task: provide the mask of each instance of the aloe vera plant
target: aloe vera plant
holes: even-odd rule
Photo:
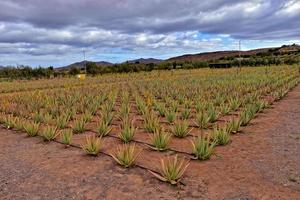
[[[57,135],[57,127],[50,126],[46,126],[42,131],[42,138],[43,136],[44,140],[49,141],[54,140]]]
[[[85,127],[86,121],[82,118],[77,119],[74,123],[73,126],[73,128],[72,126],[74,132],[77,133],[83,133],[85,131]]]
[[[97,128],[96,132],[97,130],[97,135],[101,137],[105,137],[106,136],[110,133],[111,129],[108,124],[108,123],[102,120],[99,122],[98,121]]]
[[[65,129],[67,130],[63,130],[60,134],[61,140],[62,143],[66,145],[70,145],[72,140],[73,134],[72,130],[70,129]]]
[[[135,161],[137,158],[139,154],[136,152],[136,148],[134,144],[132,145],[128,144],[124,144],[122,145],[117,147],[117,149],[115,153],[111,155],[116,162],[122,166],[123,166],[126,168],[128,168],[134,165]]]
[[[156,129],[153,135],[150,136],[151,142],[153,146],[152,148],[158,151],[163,151],[167,149],[170,141],[171,135],[165,132],[164,129]]]
[[[213,153],[216,144],[214,143],[216,142],[211,142],[209,137],[207,138],[199,136],[192,142],[192,153],[195,157],[197,159],[202,160],[206,160],[210,158]]]
[[[231,133],[227,132],[226,128],[214,128],[212,135],[213,140],[216,144],[221,145],[225,145],[229,143],[230,141],[230,134]]]
[[[172,111],[168,111],[166,114],[166,118],[169,123],[171,124],[175,121],[176,117],[176,112]]]
[[[162,159],[161,161],[160,170],[160,174],[150,171],[149,172],[155,176],[157,178],[162,181],[167,182],[173,185],[178,184],[180,181],[185,172],[189,165],[189,162],[183,159],[179,160],[177,154],[176,156],[172,158],[170,157],[166,159]]]
[[[34,137],[35,136],[38,134],[40,124],[39,123],[31,122],[25,122],[24,124],[24,128],[28,136]]]
[[[124,143],[128,143],[133,140],[133,138],[135,134],[135,128],[132,123],[133,122],[128,121],[124,121],[122,125],[122,129],[119,134],[119,137]]]
[[[153,133],[155,130],[160,128],[159,119],[155,116],[153,112],[146,112],[146,114],[144,116],[144,127],[147,132]]]
[[[187,121],[181,121],[183,122],[178,121],[176,122],[175,122],[172,128],[172,132],[174,136],[181,138],[186,137],[191,131],[190,129],[189,131],[189,126]]]
[[[99,153],[102,147],[102,139],[94,136],[86,136],[85,144],[84,142],[81,146],[81,147],[85,153],[87,153],[89,155],[97,156]]]
[[[208,127],[210,119],[208,115],[204,112],[200,112],[202,113],[198,113],[196,116],[195,122],[200,129],[206,129]]]

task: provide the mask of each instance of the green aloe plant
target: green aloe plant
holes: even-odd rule
[[[66,145],[70,145],[72,140],[73,134],[73,133],[71,129],[67,129],[62,131],[61,132],[60,136],[61,138],[61,142]]]
[[[38,134],[40,124],[39,123],[31,122],[25,122],[24,124],[24,128],[28,136],[34,137],[35,136]]]
[[[108,123],[102,120],[99,122],[98,121],[97,128],[96,132],[97,130],[97,135],[101,137],[105,137],[106,136],[110,133],[111,129],[108,124]]]
[[[213,153],[216,144],[215,143],[215,142],[210,143],[210,138],[207,138],[199,136],[192,142],[192,154],[194,154],[195,158],[201,160],[205,160],[210,158]]]
[[[135,128],[132,123],[133,122],[128,121],[124,121],[122,124],[122,129],[120,133],[119,132],[119,137],[124,143],[128,143],[133,140],[133,138],[135,134]]]
[[[165,132],[164,129],[156,129],[153,135],[150,136],[151,142],[153,146],[152,148],[158,151],[163,151],[167,149],[170,141],[171,135]]]
[[[136,151],[135,145],[133,144],[134,145],[126,144],[121,145],[123,146],[118,146],[116,151],[113,155],[112,153],[111,155],[116,162],[122,166],[123,166],[126,168],[128,168],[134,165],[135,161],[137,158],[139,154]]]
[[[50,126],[46,126],[42,131],[42,138],[43,136],[44,140],[49,141],[54,140],[57,135],[57,127]]]
[[[181,138],[185,137],[192,131],[190,130],[189,129],[189,125],[187,121],[179,121],[175,122],[172,128],[172,132],[174,136]]]
[[[161,161],[160,170],[160,174],[150,171],[149,172],[155,176],[157,178],[162,181],[167,182],[173,185],[178,184],[189,165],[189,162],[182,159],[183,160],[178,159],[178,158],[177,154],[174,158],[169,157],[171,158],[163,159]]]
[[[86,153],[89,155],[97,156],[99,153],[102,147],[102,139],[94,136],[86,136],[85,144],[84,142],[81,146],[81,147],[84,151]]]

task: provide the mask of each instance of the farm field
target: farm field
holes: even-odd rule
[[[97,77],[90,77],[82,81],[72,78],[26,81],[0,82],[0,118],[2,139],[0,144],[5,145],[5,140],[17,140],[17,145],[25,148],[21,155],[28,160],[28,165],[42,155],[54,159],[52,164],[45,159],[45,168],[52,170],[52,177],[62,166],[66,165],[62,182],[72,179],[70,165],[74,167],[73,171],[81,175],[80,168],[88,174],[96,171],[103,174],[100,179],[92,180],[92,184],[110,188],[110,192],[101,195],[114,200],[118,195],[131,198],[128,193],[138,194],[138,187],[147,186],[145,190],[154,198],[172,199],[176,198],[213,199],[223,198],[221,193],[216,192],[213,197],[212,191],[223,190],[233,181],[225,179],[223,188],[210,182],[207,188],[202,176],[208,176],[211,181],[223,176],[216,173],[229,172],[221,166],[233,169],[246,166],[244,160],[255,157],[261,141],[261,150],[267,150],[262,141],[268,140],[268,135],[263,133],[272,130],[276,132],[273,122],[277,121],[281,114],[289,103],[280,102],[291,90],[296,89],[300,79],[298,66],[268,67],[260,67],[242,68],[237,74],[237,69],[210,69],[159,71],[144,73],[105,75]],[[78,193],[76,197],[80,199],[94,198],[93,189],[77,183],[83,181],[77,175],[75,186]],[[278,194],[288,193],[291,200],[299,194],[298,176],[288,175],[294,184],[291,190],[274,187]],[[249,191],[253,196],[241,193],[242,196],[232,196],[228,199],[262,199],[257,189]],[[272,186],[262,182],[267,195],[264,199],[272,199]],[[114,187],[121,187],[122,194],[111,189],[109,176],[112,176]],[[249,171],[246,177],[235,178],[237,183],[244,179],[249,178],[253,172]],[[253,152],[243,156],[243,149],[248,150],[253,144]],[[269,176],[277,176],[267,171],[267,165],[263,170]],[[35,179],[43,184],[42,176]],[[126,187],[127,181],[135,186]],[[24,144],[32,145],[36,152]],[[62,155],[64,159],[59,159],[58,155]],[[275,196],[280,199],[286,196]],[[248,145],[246,137],[250,137]],[[151,186],[157,188],[147,190]],[[294,134],[290,137],[300,137]],[[230,160],[234,166],[230,166]],[[84,179],[87,183],[90,179]]]

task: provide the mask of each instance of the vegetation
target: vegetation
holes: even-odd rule
[[[60,135],[61,139],[61,142],[66,145],[70,145],[72,140],[73,134],[72,130],[70,129],[65,129],[67,130],[63,130]]]
[[[84,144],[81,145],[81,147],[84,151],[85,152],[90,155],[96,156],[100,152],[102,145],[102,139],[100,138],[98,138],[94,136],[86,136],[86,140]]]
[[[124,143],[128,143],[133,140],[133,139],[135,132],[135,128],[132,123],[133,122],[127,121],[123,121],[122,128],[121,132],[119,133],[119,137]]]
[[[118,147],[115,153],[111,155],[117,163],[125,167],[126,168],[130,167],[133,165],[139,154],[137,153],[136,152],[135,145],[125,144],[121,145],[123,146],[118,146]]]
[[[40,124],[39,123],[31,122],[25,122],[24,124],[24,128],[28,136],[32,137],[37,136],[39,129]]]
[[[153,173],[155,172],[150,171],[153,175],[162,181],[167,182],[168,182],[173,185],[178,184],[184,173],[189,165],[190,164],[186,161],[182,159],[183,160],[179,160],[177,154],[174,158],[170,158],[164,159],[161,160],[160,173],[162,174]]]
[[[54,140],[57,135],[57,127],[50,126],[46,126],[42,131],[42,138],[43,136],[44,140],[49,141]]]
[[[210,158],[213,152],[215,146],[215,142],[211,142],[210,139],[211,138],[207,138],[199,136],[192,142],[192,152],[194,155],[196,159],[202,160],[206,160]]]
[[[147,73],[121,74],[105,74],[101,78],[88,76],[85,80],[78,80],[74,78],[58,78],[54,80],[42,79],[36,80],[4,81],[0,82],[0,123],[3,127],[15,130],[24,131],[30,136],[36,136],[39,132],[47,140],[53,140],[58,133],[60,133],[60,142],[69,146],[74,139],[82,144],[82,148],[87,154],[96,155],[100,152],[102,145],[102,138],[106,136],[110,139],[106,142],[117,142],[121,141],[127,144],[116,149],[114,156],[118,163],[126,167],[132,166],[136,157],[136,153],[132,144],[141,143],[140,147],[145,150],[139,161],[143,162],[143,155],[147,155],[149,148],[158,151],[152,155],[160,154],[164,159],[166,154],[173,154],[177,152],[188,154],[199,160],[205,160],[210,158],[216,145],[225,145],[230,142],[231,134],[236,134],[240,132],[242,126],[247,126],[258,114],[271,105],[274,101],[282,98],[300,82],[299,68],[295,66],[270,66],[266,67],[246,67],[237,73],[236,69],[202,69],[159,71],[155,70]],[[177,158],[162,161],[160,179],[174,184],[178,182],[186,167]],[[110,151],[114,147],[114,143],[110,143],[104,146]],[[191,145],[189,141],[192,135],[201,135],[201,137],[194,138]],[[93,133],[96,135],[87,137],[85,142],[83,138]],[[78,132],[82,135],[72,135]],[[169,150],[165,153],[159,152]],[[94,119],[99,119],[96,123]],[[114,133],[118,133],[117,137]]]
[[[177,121],[173,126],[172,131],[173,135],[180,138],[186,137],[190,132],[192,130],[189,130],[189,126],[187,121],[183,121],[181,122]]]
[[[151,137],[150,135],[151,141],[153,147],[151,147],[158,151],[163,151],[167,149],[168,147],[169,142],[171,137],[171,135],[165,132],[164,129],[156,129],[153,135]]]

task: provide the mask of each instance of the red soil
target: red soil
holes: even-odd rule
[[[210,160],[204,162],[192,161],[182,181],[187,185],[176,187],[170,186],[155,179],[148,171],[135,167],[131,169],[124,169],[120,167],[109,157],[102,154],[97,157],[88,157],[79,149],[71,147],[65,149],[63,145],[54,142],[46,143],[40,138],[27,138],[24,133],[0,129],[0,199],[133,199],[265,199],[300,199],[300,85],[288,94],[286,98],[273,104],[273,108],[265,110],[261,113],[239,134],[233,136],[231,143],[223,147],[217,147],[216,152],[217,156],[213,156]],[[169,152],[159,153],[151,150],[142,144],[138,144],[138,148],[143,150],[137,162],[140,165],[156,170],[160,158],[173,153]],[[174,139],[170,148],[178,150],[189,152],[189,140]],[[118,139],[110,137],[105,139],[104,152],[109,153],[120,143]],[[149,142],[148,134],[139,129],[135,139],[139,141]],[[73,143],[79,145],[83,141],[84,135],[76,135]]]

